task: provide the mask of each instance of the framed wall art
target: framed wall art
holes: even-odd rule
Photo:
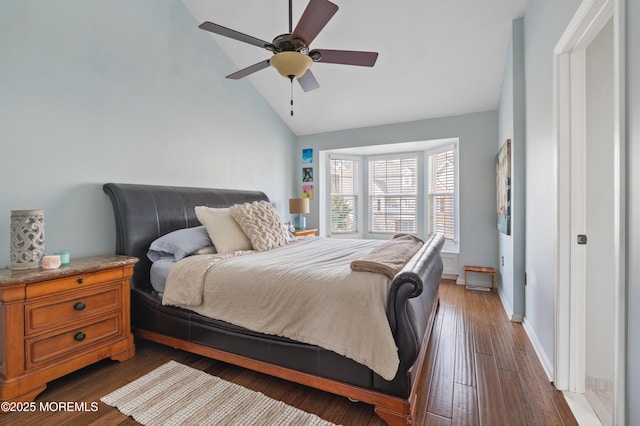
[[[496,176],[497,198],[497,228],[502,234],[511,235],[511,155],[510,150],[511,140],[507,139],[500,149],[496,159]]]

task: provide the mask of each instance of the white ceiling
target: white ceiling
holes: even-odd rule
[[[313,64],[312,70],[320,85],[319,89],[306,93],[294,82],[294,117],[290,116],[291,83],[271,67],[260,71],[247,78],[296,135],[309,134],[492,110],[497,109],[512,20],[523,15],[525,0],[407,0],[403,1],[361,0],[331,0],[339,6],[339,10],[313,42],[311,48],[375,51],[380,53],[374,68],[318,63]],[[198,22],[210,21],[267,41],[288,30],[288,0],[182,0]],[[223,49],[237,67],[228,69],[229,74],[270,57],[270,51],[211,33],[212,39]],[[293,0],[293,23],[294,27],[307,4],[308,0]],[[241,81],[226,80],[229,85],[246,84]]]

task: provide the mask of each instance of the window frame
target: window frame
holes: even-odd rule
[[[425,171],[430,167],[429,157],[447,151],[453,151],[454,173],[454,233],[453,238],[445,238],[445,242],[443,250],[450,252],[459,252],[460,219],[459,210],[459,201],[460,197],[459,182],[459,147],[458,143],[440,145],[432,149],[425,150],[424,155],[425,166],[424,181],[424,201],[425,209],[424,213],[425,231],[425,236],[430,237],[433,233],[430,227],[429,215],[432,207],[427,204],[430,202],[429,174]]]
[[[416,165],[415,188],[416,188],[415,197],[415,233],[419,235],[421,227],[421,220],[420,207],[422,188],[422,179],[420,178],[422,165],[420,159],[421,156],[419,152],[400,152],[377,155],[364,156],[364,162],[366,162],[366,181],[363,175],[363,184],[366,189],[366,210],[361,213],[366,216],[366,221],[365,234],[374,238],[379,238],[382,236],[391,236],[400,231],[388,231],[372,230],[372,211],[370,201],[372,196],[371,191],[371,164],[373,161],[401,159],[415,159]]]
[[[328,211],[326,215],[327,219],[327,223],[328,235],[335,238],[345,237],[352,238],[357,237],[362,239],[363,220],[362,216],[363,208],[363,188],[362,175],[363,161],[361,156],[353,155],[330,154],[327,159],[326,171],[327,181],[326,188],[328,188],[327,193],[327,201]],[[331,225],[331,205],[332,191],[331,193],[332,181],[331,164],[332,160],[343,160],[354,161],[357,165],[356,188],[356,211],[355,230],[351,231],[333,231]]]

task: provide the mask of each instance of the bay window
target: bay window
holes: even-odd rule
[[[445,234],[445,250],[458,251],[459,216],[458,207],[458,148],[456,139],[444,141],[430,141],[333,150],[327,153],[328,166],[325,170],[328,178],[324,179],[327,197],[323,203],[328,231],[325,235],[337,237],[342,235],[360,238],[388,238],[392,235],[400,232],[416,234],[426,239],[437,232]]]

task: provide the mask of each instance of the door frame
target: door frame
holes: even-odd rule
[[[577,250],[576,237],[585,224],[584,208],[580,209],[586,171],[585,49],[609,20],[613,17],[614,96],[614,201],[612,217],[614,232],[614,328],[614,395],[613,424],[625,424],[626,302],[625,281],[625,165],[624,161],[625,139],[625,7],[624,0],[583,0],[554,50],[554,97],[553,101],[555,165],[555,263],[554,268],[555,290],[555,357],[554,380],[557,389],[581,393],[585,391],[585,303],[584,250]]]

